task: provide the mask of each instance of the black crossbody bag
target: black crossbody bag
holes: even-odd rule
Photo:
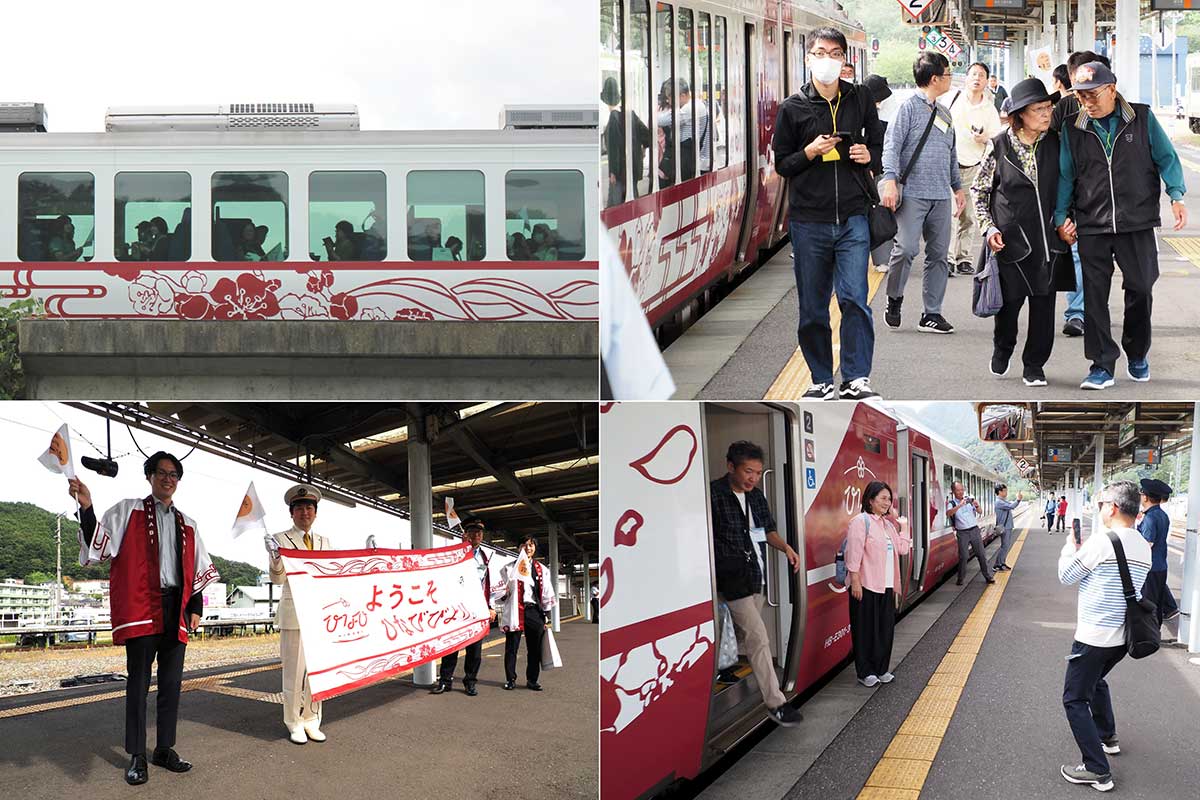
[[[1157,607],[1153,602],[1145,598],[1138,600],[1132,581],[1122,544],[1118,535],[1112,531],[1106,531],[1114,549],[1119,568],[1126,605],[1125,634],[1125,646],[1128,653],[1134,659],[1144,658],[1156,652],[1160,646],[1160,630],[1156,615]]]
[[[854,170],[868,201],[868,222],[870,234],[870,247],[873,250],[897,236],[898,228],[894,212],[882,204],[876,187],[869,181],[861,170]],[[931,132],[937,113],[935,106],[912,157],[898,178],[898,186],[902,187],[919,157]]]

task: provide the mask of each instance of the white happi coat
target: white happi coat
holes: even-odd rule
[[[550,570],[539,562],[529,562],[532,568],[527,576],[519,573],[518,566],[519,562],[526,559],[519,557],[503,566],[493,594],[493,606],[500,609],[500,623],[504,631],[524,630],[524,603],[529,602],[536,603],[544,611],[548,611],[554,607],[557,601]],[[534,597],[536,585],[532,573],[537,570],[542,589],[539,597]]]

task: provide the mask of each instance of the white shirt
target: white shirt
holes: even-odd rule
[[[155,498],[154,502],[157,528],[159,533],[160,582],[161,588],[174,588],[179,586],[179,556],[177,548],[177,529],[173,504],[166,505]]]
[[[969,167],[978,165],[983,159],[986,143],[980,144],[975,141],[971,125],[982,129],[983,135],[990,139],[1000,132],[1002,126],[992,98],[985,89],[978,104],[971,104],[967,93],[964,89],[957,97],[950,109],[955,131],[957,157],[960,165]]]

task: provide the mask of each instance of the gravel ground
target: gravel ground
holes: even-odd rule
[[[126,674],[125,647],[99,646],[90,648],[80,648],[16,651],[0,650],[0,697],[41,692],[59,688],[59,680],[77,675],[111,672]],[[242,637],[216,638],[189,642],[184,671],[238,664],[279,656],[279,634]],[[32,681],[32,685],[15,686],[16,681]]]

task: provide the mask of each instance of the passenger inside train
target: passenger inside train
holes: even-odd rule
[[[56,261],[78,261],[83,253],[83,247],[75,247],[75,227],[70,217],[64,214],[56,219],[52,235],[49,242],[48,249],[49,259]]]
[[[352,223],[346,220],[341,220],[336,224],[333,238],[325,237],[323,243],[329,261],[349,261],[358,260],[354,229]]]

